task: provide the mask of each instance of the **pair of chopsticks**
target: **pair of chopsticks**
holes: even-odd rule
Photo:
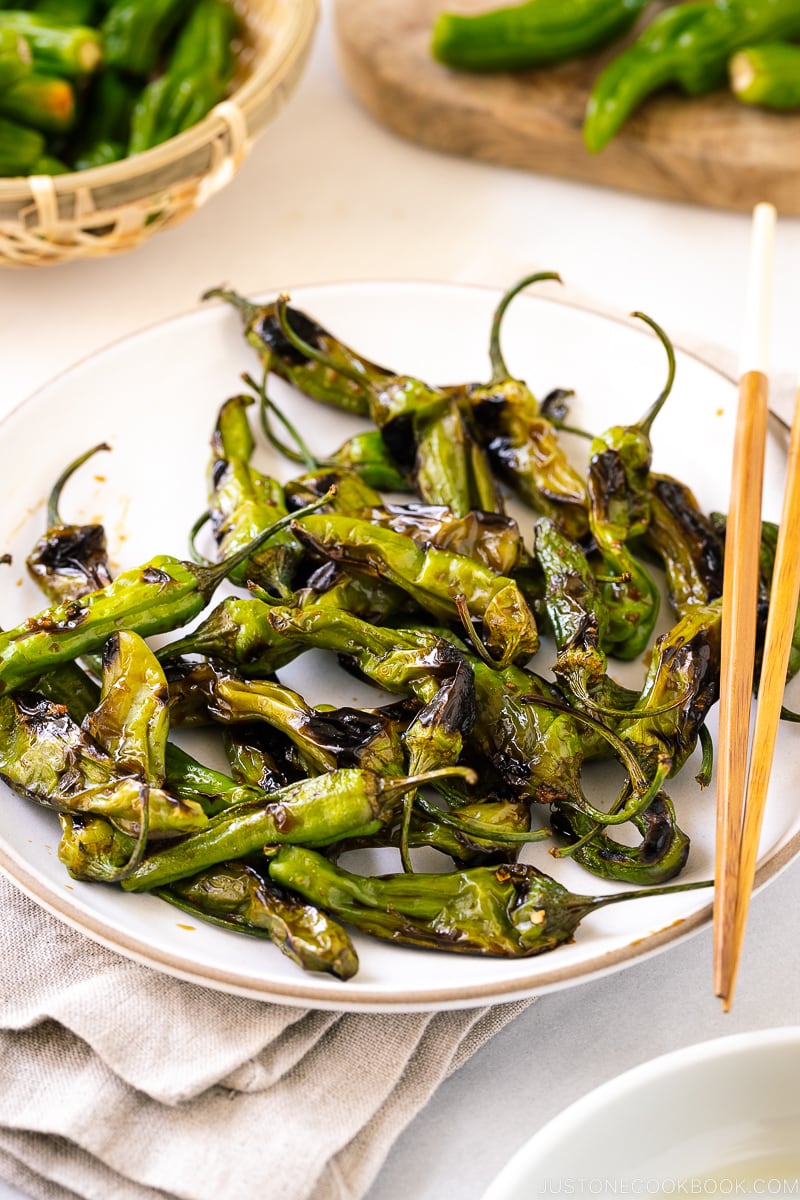
[[[729,512],[727,521],[723,599],[717,797],[714,926],[714,988],[726,1011],[730,1010],[745,930],[779,721],[800,584],[800,554],[789,543],[791,530],[800,519],[800,395],[796,403],[790,438],[786,482],[775,561],[752,743],[749,736],[754,666],[762,491],[768,412],[768,364],[771,317],[772,264],[776,214],[772,205],[760,204],[754,210],[750,285],[742,354]]]

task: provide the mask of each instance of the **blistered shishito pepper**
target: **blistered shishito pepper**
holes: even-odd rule
[[[572,537],[580,537],[587,532],[587,498],[585,484],[568,459],[559,441],[555,427],[544,415],[527,383],[511,376],[501,350],[500,337],[502,322],[512,300],[525,288],[535,282],[559,278],[554,272],[541,272],[523,278],[509,289],[501,299],[494,314],[490,336],[490,359],[493,375],[487,384],[472,385],[464,389],[477,438],[486,451],[493,469],[504,482],[537,511],[550,516]]]
[[[582,548],[565,536],[551,520],[542,517],[534,526],[534,555],[545,577],[544,604],[558,653],[553,673],[577,698],[588,701],[602,688],[606,679],[607,659],[600,646],[608,626],[609,616],[600,591]]]
[[[142,840],[117,828],[111,821],[99,815],[60,813],[59,818],[62,832],[57,851],[59,859],[72,877],[76,879],[112,883],[120,882],[141,860],[144,848],[139,849]],[[147,806],[143,803],[143,813]]]
[[[567,853],[584,868],[601,878],[650,886],[661,884],[677,876],[684,868],[688,859],[690,844],[688,836],[679,828],[673,804],[665,792],[660,792],[645,810],[633,816],[630,820],[641,836],[641,841],[634,846],[615,840],[607,829],[599,829],[597,822],[573,805],[559,804],[552,814],[551,821],[553,831],[564,836],[570,845]]]
[[[434,24],[431,49],[434,57],[444,64],[458,69],[482,72],[514,70],[529,67],[547,66],[577,57],[609,44],[626,34],[651,0],[555,0],[528,0],[514,6],[495,8],[475,15],[444,12],[438,15]]]
[[[67,467],[55,483],[48,499],[46,532],[36,543],[26,560],[28,572],[50,600],[56,603],[81,599],[86,595],[108,585],[111,579],[104,527],[97,523],[80,525],[64,524],[58,508],[63,489],[75,471],[98,451],[111,449],[107,444],[101,443],[80,456]]]
[[[539,642],[534,615],[518,586],[511,578],[499,575],[472,559],[434,549],[422,552],[411,539],[390,530],[376,528],[368,522],[345,516],[312,514],[292,526],[296,536],[310,549],[337,562],[375,574],[407,592],[423,609],[439,619],[458,621],[465,616],[481,623],[481,637],[487,652],[502,664],[529,657],[537,651]]]
[[[410,537],[422,548],[432,546],[478,560],[500,575],[514,575],[521,564],[527,564],[528,558],[519,527],[512,518],[491,512],[475,510],[460,518],[455,516],[448,507],[412,504],[387,504],[352,513],[376,526],[390,529]]]
[[[693,751],[709,711],[719,698],[721,602],[708,605],[693,605],[671,630],[656,641],[642,695],[627,718],[618,725],[617,734],[635,753],[640,764],[650,779],[665,779],[677,774]]]
[[[276,480],[262,474],[251,465],[255,444],[247,413],[253,398],[240,395],[231,397],[221,408],[211,441],[212,455],[208,473],[209,514],[219,557],[225,559],[255,539],[268,527],[287,515],[284,489]],[[268,543],[230,573],[231,581],[243,586],[251,579],[270,592],[287,599],[290,595],[293,577],[303,554],[302,548],[287,529],[282,529]]]
[[[166,749],[166,785],[170,792],[179,798],[196,802],[208,816],[213,816],[240,803],[265,801],[267,794],[261,787],[243,780],[237,780],[199,762],[173,742],[168,742]]]
[[[204,567],[169,556],[158,556],[143,566],[121,573],[112,583],[77,600],[57,605],[23,621],[19,626],[0,634],[0,693],[24,686],[47,670],[51,670],[80,656],[101,649],[107,638],[122,627],[145,636],[177,629],[201,612],[219,585],[237,565],[245,561],[281,526],[280,522],[249,545],[215,567]]]
[[[165,755],[169,724],[169,690],[163,670],[147,644],[135,633],[123,631],[110,637],[103,649],[103,669],[101,693],[97,707],[84,718],[83,728],[122,767],[136,772],[147,783],[155,787],[163,787],[166,771]]]
[[[277,887],[251,866],[236,861],[223,863],[186,880],[177,881],[158,893],[161,898],[202,919],[230,930],[269,938],[281,951],[305,970],[327,972],[343,980],[352,977],[358,969],[358,957],[348,934],[336,921],[318,908],[289,895]]]
[[[758,42],[791,39],[800,35],[800,10],[794,0],[701,0],[695,3],[683,3],[666,8],[653,19],[634,43],[613,59],[596,81],[589,99],[584,127],[584,139],[589,151],[600,151],[615,135],[632,112],[652,93],[674,83],[691,96],[702,94],[724,85],[728,60],[739,49]]]
[[[692,605],[706,605],[721,596],[724,550],[723,542],[710,520],[699,507],[691,491],[679,481],[668,476],[651,474],[649,485],[651,498],[650,517],[645,536],[648,545],[657,552],[663,563],[669,599],[677,614],[681,615]]]
[[[146,788],[140,774],[118,763],[73,721],[64,707],[32,693],[20,692],[0,698],[0,774],[14,790],[60,812],[85,813],[107,817],[120,825],[125,832],[138,832],[141,824],[143,801],[148,807],[150,832],[154,837],[173,837],[203,828],[208,821],[200,805],[190,800],[184,801],[157,787]]]
[[[240,804],[212,819],[200,835],[185,839],[178,848],[168,847],[148,856],[123,884],[126,890],[138,891],[161,887],[231,858],[239,858],[258,852],[268,845],[290,843],[333,844],[345,837],[371,835],[396,816],[399,802],[405,792],[430,781],[423,777],[385,779],[371,771],[342,769],[298,782],[268,796],[264,802]],[[464,771],[456,768],[447,773],[465,775]]]
[[[403,493],[413,491],[407,473],[401,470],[394,461],[379,429],[367,430],[352,436],[329,456],[321,457],[313,455],[296,427],[267,395],[265,382],[257,386],[248,375],[248,380],[259,396],[261,421],[265,435],[272,446],[290,461],[304,465],[308,471],[333,468],[354,473],[367,485],[380,491]],[[269,417],[271,411],[292,438],[294,445],[289,447],[275,432]]]
[[[336,846],[337,855],[349,850],[390,846],[400,848],[405,844],[411,848],[429,847],[449,856],[460,866],[474,866],[512,861],[521,847],[516,839],[521,836],[528,840],[530,821],[528,806],[517,800],[488,798],[470,803],[464,803],[448,810],[446,817],[452,823],[445,825],[439,817],[412,812],[408,830],[404,831],[400,823],[382,830],[371,838],[347,840]],[[476,826],[484,828],[484,837],[468,831]]]
[[[292,846],[279,849],[268,865],[271,878],[368,934],[404,944],[501,957],[525,957],[549,951],[572,939],[579,922],[589,913],[609,904],[660,893],[660,889],[593,897],[575,895],[533,866],[511,863],[495,867],[477,867],[449,873],[366,877],[343,870],[309,849]],[[667,891],[706,887],[709,883],[677,885]]]
[[[215,719],[226,724],[263,721],[284,733],[294,745],[307,774],[316,774],[344,767],[367,768],[391,777],[404,774],[403,745],[396,722],[378,711],[371,712],[350,708],[319,712],[309,707],[298,693],[272,680],[244,681],[229,675],[218,674],[214,680],[209,699],[210,710]]]
[[[288,481],[285,488],[286,499],[289,507],[295,509],[329,493],[331,498],[317,510],[352,514],[363,509],[382,504],[382,495],[356,473],[342,467],[322,467],[301,474]]]
[[[393,373],[364,358],[335,337],[305,313],[293,307],[287,307],[286,314],[293,330],[329,360],[337,364],[334,369],[301,352],[287,339],[278,321],[276,301],[259,306],[229,288],[213,288],[204,293],[203,299],[219,298],[232,305],[240,313],[247,341],[253,346],[266,366],[310,397],[321,402],[357,415],[368,416],[370,410],[368,393],[363,384],[355,380],[358,371],[373,380],[390,379]]]
[[[276,304],[277,319],[284,334],[300,353],[351,378],[365,389],[369,400],[369,413],[398,464],[409,469],[415,488],[425,503],[447,505],[460,517],[474,508],[502,512],[502,498],[492,476],[487,459],[474,437],[455,396],[411,376],[403,375],[375,378],[368,372],[340,366],[301,337],[290,325],[286,298],[280,297]]]
[[[609,615],[608,627],[603,640],[603,648],[618,658],[633,659],[643,653],[650,639],[659,610],[660,596],[654,581],[631,551],[630,543],[645,534],[650,516],[650,495],[648,484],[652,459],[651,426],[671,391],[675,370],[674,351],[666,335],[649,317],[634,313],[651,325],[667,351],[668,375],[664,389],[642,419],[632,426],[613,426],[591,442],[588,480],[590,529],[603,563],[604,577],[601,581],[601,594]]]

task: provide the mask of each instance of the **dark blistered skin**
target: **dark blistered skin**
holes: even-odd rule
[[[664,793],[659,793],[645,812],[631,819],[642,836],[640,843],[633,847],[621,844],[606,832],[600,832],[572,855],[577,862],[592,873],[606,879],[649,886],[660,884],[675,878],[685,866],[690,848],[689,837],[678,827],[672,803]],[[589,832],[593,826],[592,820],[573,806],[563,805],[554,810],[551,819],[552,829],[570,843]]]
[[[459,519],[448,507],[411,503],[406,505],[388,504],[357,511],[354,515],[409,537],[422,549],[431,546],[477,559],[500,575],[511,575],[527,557],[519,527],[513,519],[499,513],[474,510]]]
[[[673,608],[680,615],[688,605],[709,603],[722,595],[724,543],[711,521],[700,509],[690,489],[676,479],[661,475],[652,475],[649,484],[652,499],[650,521],[645,535],[647,544],[659,554],[665,567],[668,594]]]
[[[565,533],[574,538],[584,537],[588,528],[586,487],[582,479],[569,462],[552,424],[542,413],[526,385],[516,380],[508,379],[496,383],[471,387],[463,390],[469,405],[477,438],[486,451],[497,476],[537,512],[552,518]]]
[[[57,526],[38,540],[26,561],[29,574],[53,603],[61,603],[71,599],[79,600],[89,593],[105,586],[111,582],[105,534],[101,524]]]
[[[645,684],[633,714],[618,725],[617,733],[635,753],[648,777],[653,777],[657,760],[669,760],[669,775],[674,776],[684,765],[695,748],[698,736],[710,710],[719,698],[721,659],[721,602],[705,606],[689,606],[685,615],[669,632],[658,639],[654,648]],[[668,709],[648,717],[647,709]]]

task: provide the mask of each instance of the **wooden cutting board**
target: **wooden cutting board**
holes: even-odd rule
[[[437,150],[650,195],[745,211],[761,200],[770,200],[784,214],[800,214],[800,115],[769,113],[748,108],[723,92],[696,99],[665,93],[649,100],[602,153],[592,156],[583,146],[581,129],[587,96],[598,73],[614,51],[553,68],[487,76],[454,72],[434,62],[429,53],[430,32],[435,15],[444,9],[474,13],[493,6],[486,0],[335,0],[336,33],[341,69],[355,95],[380,122],[400,135]]]

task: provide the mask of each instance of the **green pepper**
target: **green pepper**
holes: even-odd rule
[[[100,649],[108,637],[122,627],[145,636],[178,628],[201,612],[218,586],[235,566],[244,561],[281,526],[279,522],[253,542],[217,566],[206,568],[168,556],[158,556],[142,567],[122,573],[104,588],[45,610],[10,630],[0,634],[0,693],[24,686],[44,671]]]
[[[219,559],[227,558],[288,513],[284,490],[278,482],[256,470],[251,464],[255,444],[246,411],[253,401],[250,397],[240,395],[230,398],[220,409],[211,442],[212,455],[208,473],[209,512]],[[291,594],[292,579],[303,554],[302,547],[287,529],[283,529],[255,554],[235,568],[230,575],[231,581],[241,586],[252,580],[270,592],[287,600]],[[323,488],[320,496],[330,489]]]
[[[731,90],[738,100],[750,105],[779,110],[788,110],[800,107],[800,47],[786,42],[770,42],[746,47],[732,56],[728,65]]]
[[[30,48],[26,40],[12,29],[2,28],[2,18],[0,14],[0,96],[7,89],[26,77],[31,73],[32,57]]]
[[[266,680],[245,682],[232,676],[216,673],[209,698],[210,710],[215,719],[226,724],[243,722],[264,721],[284,733],[296,748],[306,774],[317,774],[347,766],[370,769],[388,776],[403,774],[403,746],[395,723],[378,712],[371,713],[349,708],[320,712],[310,708],[298,693],[274,681]],[[412,774],[420,773],[413,765]]]
[[[169,722],[168,717],[169,691],[163,670],[147,644],[135,633],[122,631],[109,638],[103,649],[103,672],[101,692],[98,706],[84,718],[83,727],[117,762],[134,771],[147,783],[156,787],[163,786],[166,772],[165,756]]]
[[[649,483],[650,497],[650,519],[644,535],[647,545],[656,551],[663,562],[669,599],[677,614],[681,615],[692,605],[706,605],[722,595],[723,543],[712,522],[700,509],[692,492],[682,483],[668,476],[651,474]]]
[[[375,832],[396,814],[398,803],[405,791],[429,782],[423,777],[385,779],[371,771],[341,769],[293,784],[256,803],[243,803],[211,819],[201,835],[186,838],[177,848],[169,847],[149,855],[123,884],[126,890],[138,891],[161,887],[231,858],[240,858],[259,851],[267,845],[291,843],[333,844],[345,836],[364,836]],[[449,772],[464,775],[463,769]]]
[[[105,817],[88,814],[75,814],[63,813],[59,815],[62,832],[58,848],[58,857],[73,879],[114,883],[118,883],[138,865],[143,854],[147,830],[144,825],[138,838],[122,831]],[[141,811],[147,812],[146,801]]]
[[[327,972],[345,981],[358,971],[358,958],[349,936],[337,922],[319,909],[285,893],[252,867],[238,862],[226,862],[186,880],[177,881],[168,888],[159,890],[160,897],[194,916],[230,930],[268,938],[288,957],[306,970]]]
[[[21,176],[30,174],[38,161],[42,158],[45,148],[45,138],[40,132],[0,116],[0,176]]]
[[[307,517],[291,526],[299,540],[318,553],[359,570],[371,572],[406,591],[423,609],[441,620],[481,620],[483,645],[502,664],[529,657],[537,651],[539,642],[534,615],[513,579],[496,574],[482,564],[463,556],[433,549],[421,551],[411,539],[387,529],[377,529],[368,522],[335,514]]]
[[[645,773],[653,780],[661,773],[662,780],[677,774],[693,751],[708,713],[719,697],[721,601],[707,605],[692,605],[672,629],[657,640],[641,696],[625,720],[618,725],[617,734],[634,752]]]
[[[138,90],[135,84],[121,72],[110,66],[95,74],[90,85],[79,130],[72,151],[72,162],[76,170],[82,170],[119,160],[126,155],[130,134],[131,117]]]
[[[484,448],[497,475],[527,503],[537,511],[549,516],[573,537],[582,537],[587,531],[587,496],[583,480],[569,462],[557,436],[556,428],[544,415],[527,383],[512,376],[505,362],[500,343],[502,323],[511,301],[529,284],[547,280],[561,280],[554,272],[540,272],[523,278],[507,290],[496,307],[491,326],[489,350],[492,374],[488,383],[457,389],[464,393],[477,439]]]
[[[191,7],[193,0],[115,0],[104,17],[101,28],[106,61],[110,64],[135,75],[146,76],[153,71],[167,40]]]
[[[76,102],[75,93],[69,81],[40,71],[35,71],[0,92],[0,112],[4,115],[46,133],[63,133],[71,129],[75,122],[76,114]]]
[[[19,692],[12,696],[0,696],[0,774],[14,790],[60,812],[93,814],[111,819],[128,833],[140,832],[143,805],[147,806],[151,835],[161,837],[172,837],[204,828],[208,821],[200,805],[192,800],[182,800],[157,787],[147,787],[136,767],[119,763],[72,720],[64,707],[31,693]]]
[[[98,451],[111,449],[106,443],[101,443],[83,454],[67,466],[52,488],[47,505],[47,529],[42,538],[38,540],[25,561],[29,574],[51,601],[58,603],[77,600],[110,584],[111,576],[104,527],[100,524],[73,525],[64,523],[59,511],[62,490],[74,472]]]
[[[618,55],[601,74],[594,86],[588,102],[583,133],[587,148],[593,152],[600,151],[616,134],[630,114],[652,93],[676,82],[688,95],[698,95],[723,86],[728,61],[737,50],[759,42],[800,37],[800,12],[794,0],[702,0],[668,7],[657,15],[633,44]]]
[[[282,847],[269,862],[270,877],[366,933],[398,943],[501,957],[525,957],[549,951],[570,940],[583,917],[605,905],[665,893],[660,889],[593,897],[575,895],[533,866],[514,863],[493,867],[479,867],[443,874],[394,875],[367,877],[345,871],[305,847]],[[667,892],[710,886],[706,883],[678,885]]]
[[[214,288],[203,293],[202,300],[218,298],[230,304],[239,312],[245,331],[245,337],[267,367],[315,400],[360,416],[369,416],[370,406],[367,388],[358,378],[359,374],[375,382],[392,377],[392,373],[365,358],[332,335],[317,322],[296,308],[287,306],[286,316],[293,330],[315,349],[321,351],[329,362],[336,364],[336,370],[301,351],[287,339],[278,320],[277,301],[259,306],[229,288]]]
[[[659,610],[660,594],[653,580],[632,552],[630,544],[645,533],[650,517],[650,495],[648,484],[652,459],[651,426],[671,391],[675,372],[674,350],[667,336],[648,316],[636,313],[653,328],[667,352],[668,364],[667,381],[661,393],[640,421],[630,426],[614,426],[591,442],[587,483],[590,503],[589,518],[592,535],[603,562],[604,575],[601,581],[601,594],[609,616],[608,626],[601,646],[620,659],[634,659],[644,651],[650,639]]]
[[[475,15],[439,13],[434,24],[431,48],[434,58],[448,66],[469,71],[502,71],[555,64],[600,48],[625,35],[651,0],[527,0],[527,3],[494,9]]]
[[[71,26],[63,24],[48,14],[40,14],[21,11],[0,12],[0,32],[6,30],[25,38],[31,48],[35,69],[69,78],[89,74],[98,68],[103,57],[103,44],[98,30],[85,26]]]
[[[266,799],[266,793],[263,788],[249,785],[246,781],[236,780],[199,762],[174,743],[168,741],[165,754],[166,786],[170,793],[180,798],[196,802],[209,817],[243,802],[253,802]]]

